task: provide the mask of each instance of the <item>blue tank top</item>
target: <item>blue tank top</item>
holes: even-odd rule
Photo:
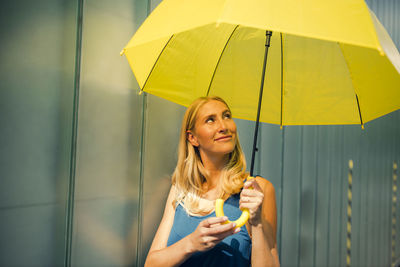
[[[240,232],[236,234],[227,237],[210,250],[203,252],[199,252],[195,253],[181,265],[193,267],[202,266],[219,266],[239,267],[250,266],[251,246],[251,239],[245,226],[242,226]],[[192,216],[188,215],[182,206],[178,205],[175,211],[174,222],[168,239],[167,246],[172,245],[193,232],[197,227],[200,222],[209,217],[215,217],[215,212],[205,216]],[[227,199],[224,204],[224,214],[232,221],[240,217],[242,212],[239,208],[239,201],[240,197],[237,193]]]

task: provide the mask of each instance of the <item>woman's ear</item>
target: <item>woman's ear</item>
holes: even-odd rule
[[[186,133],[187,135],[187,139],[193,146],[198,147],[199,145],[198,141],[197,140],[196,136],[194,136],[192,132],[188,130]]]

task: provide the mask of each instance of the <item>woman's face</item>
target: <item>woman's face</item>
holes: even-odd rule
[[[237,135],[236,129],[236,125],[227,106],[222,102],[215,100],[211,100],[202,106],[199,110],[196,118],[194,130],[192,131],[188,131],[188,139],[191,144],[199,149],[201,154],[205,153],[211,156],[219,154],[225,155],[233,151],[235,147]]]

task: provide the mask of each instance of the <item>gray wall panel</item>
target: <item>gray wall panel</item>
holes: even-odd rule
[[[368,245],[371,239],[371,223],[369,215],[371,209],[372,211],[372,206],[369,206],[369,197],[370,193],[369,191],[371,187],[369,165],[370,167],[371,162],[368,156],[367,152],[369,148],[370,144],[363,136],[364,132],[360,134],[361,142],[361,147],[359,148],[362,156],[360,161],[361,173],[360,177],[361,181],[365,184],[363,200],[364,212],[363,220],[365,225],[364,237],[362,241],[362,249],[363,261],[360,263],[367,266],[370,261],[368,257],[369,253],[368,249]]]
[[[63,262],[63,250],[59,251],[64,245],[62,220],[64,216],[60,211],[64,208],[54,204],[29,206],[18,208],[2,209],[0,214],[1,218],[0,223],[1,249],[0,266],[34,266],[41,267],[62,266]]]
[[[351,262],[356,266],[360,266],[360,257],[361,253],[360,248],[363,242],[362,241],[365,235],[363,231],[365,224],[362,218],[364,207],[362,203],[362,196],[365,184],[361,176],[361,154],[359,149],[361,142],[359,135],[362,130],[360,126],[344,126],[343,138],[343,156],[342,160],[343,168],[342,174],[344,179],[343,188],[345,195],[347,195],[348,185],[348,170],[349,172],[348,164],[349,160],[353,160],[354,165],[352,183],[352,230],[351,234],[352,240]],[[346,259],[346,241],[344,241],[342,252],[345,261]],[[346,203],[343,213],[347,224],[347,203]],[[347,235],[346,226],[343,232],[343,236]],[[343,198],[347,202],[347,196]]]
[[[284,134],[284,129],[281,130],[279,126],[274,125],[262,124],[262,129],[260,137],[259,156],[261,163],[260,170],[260,174],[268,180],[274,185],[276,197],[277,213],[277,223],[278,227],[277,232],[277,242],[278,250],[280,249],[281,239],[281,227],[282,222],[281,209],[283,195],[282,176],[283,161],[282,160],[282,149]],[[250,137],[245,139],[250,140]]]
[[[317,165],[318,169],[317,174],[317,186],[316,190],[317,200],[316,206],[315,245],[314,243],[315,249],[314,255],[315,261],[315,266],[327,266],[329,258],[329,245],[327,241],[329,236],[329,200],[330,196],[329,183],[329,173],[330,163],[329,153],[330,147],[328,139],[329,127],[319,127],[318,148],[318,160]]]
[[[145,149],[144,182],[144,191],[143,200],[144,205],[142,223],[143,221],[143,227],[142,231],[143,235],[141,253],[142,254],[141,265],[143,264],[160,221],[162,217],[167,196],[171,186],[171,177],[176,165],[180,128],[185,108],[176,104],[154,96],[148,95]]]
[[[142,107],[141,96],[137,95],[138,86],[133,79],[133,75],[125,58],[120,57],[119,53],[128,40],[128,34],[133,33],[147,15],[147,2],[122,0],[118,1],[89,1],[84,1],[83,17],[82,68],[81,74],[76,172],[74,220],[73,224],[72,261],[73,266],[126,266],[135,264],[138,235],[138,215],[140,164],[140,145],[142,129],[141,117]]]
[[[340,236],[341,224],[340,226],[341,210],[342,192],[341,188],[342,182],[340,174],[340,167],[341,167],[339,158],[340,152],[338,144],[340,139],[338,127],[332,127],[330,133],[328,134],[330,142],[329,153],[330,160],[329,173],[329,197],[329,234],[328,239],[329,245],[329,260],[328,262],[329,266],[340,266],[340,248],[341,244]]]
[[[137,218],[137,202],[133,199],[129,201],[122,197],[118,198],[100,198],[84,201],[77,201],[75,208],[76,223],[74,226],[74,240],[72,254],[73,257],[72,266],[131,266],[135,261],[135,257],[137,237],[137,224],[133,223]]]
[[[68,108],[67,113],[72,111],[72,93],[62,93],[63,89],[71,90],[73,86],[73,54],[68,54],[69,60],[63,61],[64,47],[68,53],[74,45],[74,32],[70,32],[69,28],[74,25],[74,17],[69,17],[68,9],[64,9],[64,1],[42,1],[35,3],[28,1],[2,3],[1,14],[1,25],[0,34],[2,41],[0,52],[0,75],[1,83],[0,98],[1,102],[0,106],[2,129],[2,136],[0,143],[2,154],[0,160],[2,176],[2,181],[7,187],[1,187],[0,202],[1,207],[52,202],[57,201],[57,188],[53,178],[57,173],[58,157],[64,157],[63,152],[68,155],[69,151],[63,151],[65,141],[63,134],[58,132],[60,126],[68,128],[70,121],[59,121],[62,111],[59,103],[65,103]],[[26,181],[35,181],[27,185]]]
[[[318,161],[317,157],[318,141],[318,126],[311,126],[303,128],[303,148],[301,153],[302,161],[301,200],[300,207],[301,211],[300,220],[300,231],[299,235],[300,241],[300,266],[312,266],[314,259],[314,230],[315,226],[314,224],[315,208],[316,200],[315,202],[316,194],[315,187],[317,178],[316,173]]]
[[[303,126],[294,126],[286,128],[285,133],[284,162],[284,169],[282,186],[284,189],[282,203],[282,221],[281,258],[281,264],[284,266],[296,266],[299,261],[299,248],[300,242],[299,237],[300,225],[300,216],[301,212],[300,208],[301,198],[302,160],[301,154],[302,148]]]
[[[72,109],[76,24],[76,4],[65,1],[2,1],[0,11],[0,76],[0,121],[1,125],[0,138],[0,266],[60,266],[64,263],[65,242],[64,238],[65,222],[65,205],[68,188]]]
[[[366,250],[364,255],[366,256],[366,266],[371,266],[377,256],[374,250],[375,235],[376,231],[375,224],[375,215],[376,209],[374,200],[377,191],[374,182],[374,168],[375,162],[369,153],[371,153],[372,149],[372,145],[369,138],[372,134],[371,129],[373,128],[368,127],[366,132],[361,136],[365,140],[363,149],[365,154],[365,159],[362,163],[362,167],[365,171],[363,177],[366,181],[368,185],[366,193],[367,193],[366,199],[367,215],[366,221],[367,225],[366,240]]]
[[[243,151],[246,157],[247,171],[250,172],[250,168],[252,151],[254,131],[255,126],[255,122],[245,120],[235,119],[235,122],[237,126],[238,135],[240,139],[240,143]],[[261,153],[269,153],[265,149],[261,149],[256,153],[255,168],[255,174],[260,174],[260,169],[264,169],[264,161],[260,167],[260,157]],[[260,137],[259,141],[263,141],[262,136],[265,131],[262,126],[260,129]],[[264,177],[268,178],[267,176]],[[260,145],[257,146],[260,147]]]
[[[345,159],[346,152],[345,151],[345,126],[338,126],[338,134],[339,134],[338,138],[339,154],[338,161],[340,165],[339,173],[341,181],[341,214],[339,222],[340,224],[340,240],[339,255],[340,261],[339,261],[342,265],[346,265],[346,254],[347,248],[346,244],[347,234],[347,217],[348,195],[348,163]],[[352,221],[354,214],[352,211]]]

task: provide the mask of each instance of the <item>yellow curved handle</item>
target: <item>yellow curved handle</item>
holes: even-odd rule
[[[242,210],[242,213],[240,217],[236,220],[233,222],[237,225],[236,226],[235,228],[239,228],[243,226],[246,223],[250,216],[249,212],[250,211],[246,208]],[[223,217],[224,215],[223,207],[224,201],[223,199],[217,199],[215,205],[215,209],[216,217]],[[222,224],[224,224],[231,223],[230,219],[229,221],[228,219],[227,221]],[[248,177],[247,180],[253,179],[253,177]]]
[[[236,228],[242,227],[247,221],[249,218],[249,210],[247,209],[243,209],[242,212],[241,216],[235,221],[234,222],[236,225],[235,229]],[[217,199],[216,201],[215,212],[217,217],[223,217],[224,215],[223,207],[224,201],[223,199]],[[224,224],[230,223],[232,221],[227,220]]]

